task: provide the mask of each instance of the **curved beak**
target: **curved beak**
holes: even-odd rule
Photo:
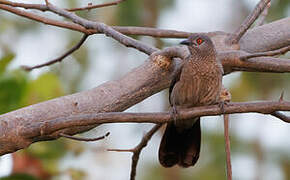
[[[187,39],[181,42],[180,43],[180,44],[185,45],[190,45],[190,41]]]

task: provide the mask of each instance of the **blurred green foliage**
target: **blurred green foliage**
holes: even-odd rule
[[[5,177],[0,178],[0,180],[38,180],[38,179],[30,175],[26,174],[18,173],[20,174],[15,174]]]
[[[6,72],[7,67],[14,57],[14,54],[9,53],[0,58],[0,114],[10,111],[14,110],[22,106],[21,101],[25,93],[25,90],[27,86],[27,79],[26,75],[22,71],[16,70],[12,71],[8,71]]]
[[[287,17],[287,12],[289,16],[289,11],[290,1],[288,0],[277,0],[275,1],[271,1],[271,6],[269,10],[269,15],[267,17],[268,20],[271,21],[272,21],[286,17]]]
[[[116,17],[118,17],[117,22],[122,26],[142,26],[142,20],[141,22],[142,15],[144,12],[142,6],[143,1],[134,1],[130,0],[132,1],[125,1],[120,4],[118,8],[118,12]]]

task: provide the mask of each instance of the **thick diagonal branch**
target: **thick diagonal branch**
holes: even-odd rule
[[[260,1],[256,6],[255,8],[248,16],[243,22],[237,30],[230,36],[229,37],[227,41],[231,44],[237,44],[241,38],[250,27],[255,21],[263,11],[267,5],[271,0],[260,0]]]

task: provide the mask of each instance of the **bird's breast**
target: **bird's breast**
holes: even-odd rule
[[[173,95],[175,99],[177,105],[188,108],[189,107],[214,104],[218,102],[218,98],[221,91],[222,83],[222,75],[221,71],[217,68],[208,68],[204,69],[198,68],[190,68],[186,67],[183,71],[181,75],[180,80],[176,85],[173,90]]]

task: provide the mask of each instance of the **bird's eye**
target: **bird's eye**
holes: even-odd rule
[[[203,43],[203,39],[199,38],[196,40],[196,41],[198,45],[202,44]]]

